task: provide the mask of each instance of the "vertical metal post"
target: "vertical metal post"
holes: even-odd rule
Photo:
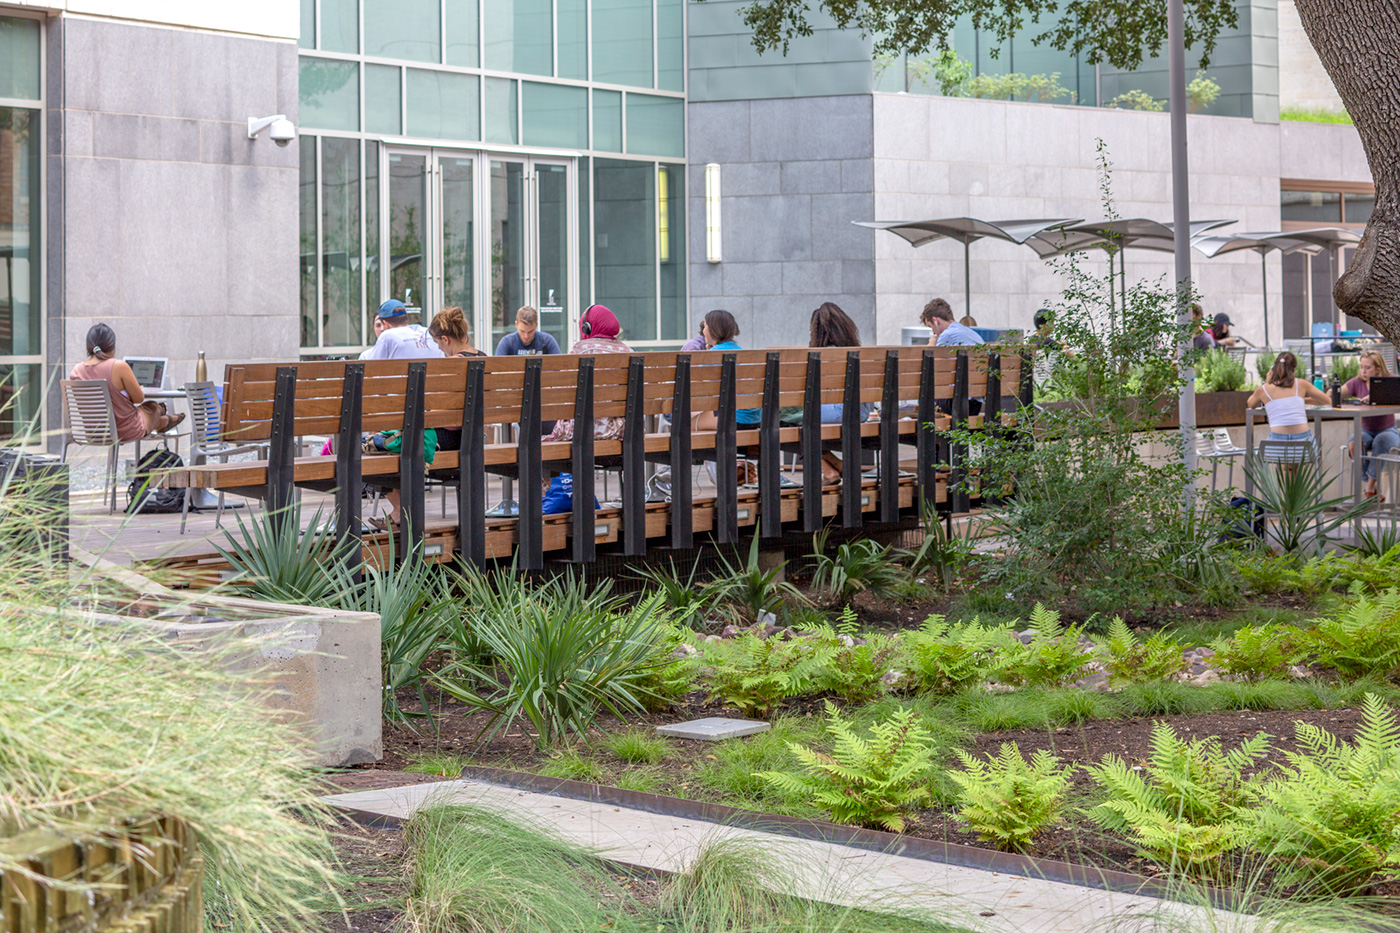
[[[716,542],[724,544],[738,541],[737,506],[737,494],[738,490],[736,437],[737,425],[736,382],[736,356],[732,353],[724,353],[722,357],[715,448],[716,486],[716,515],[715,524]]]
[[[1184,335],[1190,324],[1191,267],[1190,246],[1190,211],[1187,140],[1187,108],[1185,66],[1183,0],[1168,0],[1168,54],[1170,98],[1171,160],[1172,169],[1175,276],[1178,299],[1178,321]],[[1183,491],[1184,503],[1189,506],[1194,498],[1194,473],[1196,466],[1196,453],[1193,439],[1196,426],[1195,393],[1195,376],[1193,367],[1183,367],[1183,377],[1179,398],[1179,418],[1184,465],[1189,475]],[[1184,360],[1191,349],[1190,336],[1185,336],[1178,345],[1178,360]]]
[[[359,362],[346,363],[343,379],[341,416],[337,435],[335,504],[337,519],[337,539],[345,550],[346,569],[355,574],[361,564],[362,550],[360,543],[362,487],[361,448],[364,364]]]
[[[670,434],[671,501],[670,518],[671,526],[670,547],[680,549],[693,547],[693,501],[692,468],[690,354],[677,355],[674,379]]]
[[[822,511],[822,497],[823,475],[822,469],[821,378],[821,353],[809,353],[808,357],[800,444],[803,458],[803,529],[807,532],[820,531],[824,523]]]
[[[918,482],[921,513],[936,504],[937,475],[936,402],[936,355],[933,350],[927,349],[922,352],[917,416],[916,451]]]
[[[585,355],[579,357],[574,419],[575,428],[571,448],[571,465],[573,485],[572,520],[572,560],[577,563],[592,562],[596,555],[596,514],[594,508],[595,469],[593,424],[594,418],[594,357]],[[589,430],[578,431],[578,425],[587,425]]]
[[[459,455],[458,524],[459,545],[463,559],[479,569],[485,567],[485,535],[486,481],[484,455],[484,380],[485,360],[476,359],[468,362],[467,367],[463,410],[462,437]]]
[[[1264,346],[1267,350],[1271,345],[1269,335],[1269,310],[1267,276],[1267,250],[1262,248],[1259,252],[1261,259],[1261,272],[1264,330]]]
[[[409,363],[408,370],[401,445],[399,462],[400,469],[401,522],[397,561],[402,562],[406,560],[421,561],[425,521],[424,440],[425,393],[427,364],[423,360]]]
[[[969,408],[969,362],[966,350],[958,350],[957,354],[951,419],[953,431],[964,431],[968,428]],[[950,501],[953,512],[967,512],[970,508],[969,495],[964,485],[967,449],[966,443],[959,439],[952,442],[949,448],[950,470]]]
[[[782,467],[779,418],[780,354],[771,352],[766,355],[763,396],[760,418],[759,473],[761,538],[782,537],[781,473]]]
[[[989,350],[986,357],[987,374],[986,393],[982,410],[984,435],[994,440],[1002,435],[1001,417],[1003,392],[1001,374],[1001,353]],[[986,479],[985,474],[979,486],[984,502],[1001,500],[998,490],[989,491],[985,484]]]
[[[886,353],[882,392],[880,429],[879,512],[881,522],[889,523],[897,521],[899,516],[898,407],[899,351],[891,350]]]
[[[644,357],[635,354],[629,360],[622,445],[623,471],[622,486],[624,555],[639,556],[646,554],[645,449],[645,413],[644,409],[645,365]]]
[[[842,507],[842,523],[845,528],[859,528],[863,525],[862,503],[863,479],[861,462],[860,393],[861,372],[859,351],[848,351],[844,377],[841,440],[842,462],[841,497]]]
[[[292,519],[291,511],[294,501],[295,411],[296,366],[277,367],[270,429],[267,478],[266,508],[270,523],[279,525]]]
[[[541,385],[542,359],[536,355],[526,359],[521,400],[521,417],[517,456],[518,473],[520,482],[518,531],[519,545],[519,567],[524,570],[539,570],[543,568],[543,516],[542,509],[543,487],[541,440]],[[575,425],[575,430],[592,431],[591,424]]]

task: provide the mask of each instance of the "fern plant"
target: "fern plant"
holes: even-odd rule
[[[1170,680],[1183,671],[1186,665],[1182,645],[1163,631],[1155,631],[1144,640],[1139,639],[1120,617],[1115,617],[1109,627],[1106,637],[1095,640],[1100,652],[1100,658],[1113,686],[1128,683],[1157,682]]]
[[[872,701],[883,695],[888,689],[890,672],[895,669],[901,654],[901,648],[898,639],[872,633],[863,644],[848,644],[838,642],[820,678],[822,689],[833,694],[848,706]]]
[[[1180,738],[1170,726],[1160,723],[1154,727],[1146,773],[1130,767],[1116,755],[1105,756],[1100,765],[1088,769],[1106,797],[1088,812],[1090,817],[1105,828],[1125,833],[1137,843],[1141,854],[1167,869],[1180,870],[1197,877],[1219,878],[1223,869],[1223,856],[1244,843],[1242,810],[1247,807],[1256,783],[1245,775],[1267,753],[1269,736],[1260,733],[1230,752],[1223,752],[1217,737],[1190,741]]]
[[[1338,618],[1318,620],[1313,628],[1302,634],[1305,646],[1313,651],[1319,664],[1337,671],[1346,679],[1353,680],[1368,676],[1394,677],[1400,670],[1400,590],[1391,588],[1372,601],[1364,596],[1345,606]]]
[[[883,547],[873,540],[865,538],[839,544],[831,556],[825,551],[829,529],[824,529],[813,537],[813,568],[812,585],[814,590],[825,591],[836,604],[845,605],[857,592],[869,592],[876,596],[883,597],[896,590],[907,577],[907,573],[896,561],[894,548],[890,546]]]
[[[1251,810],[1247,830],[1252,843],[1273,855],[1288,874],[1312,880],[1335,893],[1365,887],[1376,873],[1400,867],[1400,725],[1394,712],[1376,695],[1367,693],[1362,704],[1363,720],[1352,744],[1340,741],[1323,728],[1299,722],[1297,728],[1298,752],[1285,752],[1288,765],[1281,767],[1281,775],[1263,787],[1259,806]]]
[[[1093,656],[1084,652],[1079,643],[1083,630],[1082,626],[1063,627],[1060,622],[1060,614],[1037,603],[1030,615],[1030,624],[1033,634],[1030,644],[1022,644],[1015,639],[1000,670],[1000,679],[1014,685],[1057,687],[1069,684],[1085,675]]]
[[[1235,631],[1230,638],[1218,640],[1211,646],[1215,652],[1212,661],[1218,668],[1245,681],[1252,682],[1285,676],[1290,668],[1302,655],[1299,645],[1299,630],[1292,626],[1273,624],[1257,627],[1247,625]]]
[[[948,776],[957,786],[956,799],[960,816],[976,830],[982,840],[995,843],[1001,850],[1028,852],[1036,835],[1059,820],[1065,804],[1075,766],[1062,766],[1058,759],[1045,750],[1038,750],[1028,762],[1014,743],[1003,743],[999,755],[981,761],[959,748],[957,752],[965,770],[950,772]]]
[[[737,708],[746,714],[767,718],[782,700],[818,690],[834,653],[832,646],[815,639],[785,640],[777,638],[761,638],[749,632],[723,646],[712,648],[707,654],[707,660],[711,661],[712,697]]]
[[[978,621],[950,624],[942,615],[929,616],[920,630],[906,633],[903,639],[904,659],[917,690],[950,693],[995,677],[1006,655],[1017,641],[1008,629],[983,627]]]
[[[835,822],[902,832],[906,811],[929,797],[928,777],[935,764],[932,737],[918,722],[916,714],[907,709],[899,709],[888,720],[872,725],[869,737],[860,736],[830,701],[826,706],[826,730],[833,740],[830,754],[793,742],[789,748],[803,766],[805,773],[763,771],[759,776],[784,795],[808,799],[828,810]]]

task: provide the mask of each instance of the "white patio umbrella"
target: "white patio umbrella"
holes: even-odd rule
[[[1339,250],[1345,246],[1354,246],[1360,242],[1362,236],[1356,231],[1338,227],[1324,227],[1266,233],[1246,233],[1241,236],[1274,237],[1286,237],[1327,251],[1329,259],[1329,282],[1334,289],[1339,274]],[[1338,310],[1329,290],[1329,299],[1332,303],[1334,320],[1339,317]],[[1308,314],[1311,322],[1311,306]]]
[[[1261,270],[1264,323],[1264,347],[1272,346],[1269,336],[1267,275],[1267,253],[1276,250],[1284,254],[1299,251],[1315,252],[1320,248],[1317,244],[1282,233],[1272,234],[1243,234],[1199,237],[1192,241],[1192,246],[1209,258],[1246,249],[1255,251],[1261,256]]]
[[[970,243],[983,238],[991,238],[1021,244],[1046,231],[1076,223],[1078,219],[1068,218],[1046,219],[1023,219],[990,221],[967,217],[954,217],[931,220],[888,222],[866,221],[853,221],[856,225],[895,233],[916,248],[945,237],[962,243],[964,247],[965,313],[970,315]]]

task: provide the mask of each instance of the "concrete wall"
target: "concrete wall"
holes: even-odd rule
[[[1278,0],[1278,28],[1279,92],[1281,107],[1335,111],[1344,111],[1342,102],[1305,33],[1294,0]]]
[[[864,95],[827,98],[698,103],[692,100],[688,107],[690,158],[688,185],[692,325],[707,309],[725,308],[735,314],[741,329],[740,343],[747,347],[807,345],[809,313],[823,301],[835,301],[854,318],[867,342],[874,337],[875,257],[872,231],[852,226],[850,221],[871,218],[874,207],[872,164],[872,105],[877,98]],[[722,230],[724,262],[712,264],[705,261],[704,171],[706,162],[722,163]]]
[[[1099,197],[1095,141],[1103,138],[1112,164],[1112,188],[1118,216],[1171,220],[1168,114],[877,93],[874,103],[874,216],[881,220],[965,216],[987,218],[1103,218],[1104,210]],[[1191,116],[1189,122],[1193,217],[1237,220],[1228,230],[1272,230],[1279,225],[1280,126],[1214,116]],[[963,252],[958,244],[942,240],[916,249],[888,233],[875,239],[878,339],[897,342],[900,326],[916,323],[921,306],[933,295],[947,296],[957,313],[963,313]],[[972,312],[983,327],[1028,327],[1035,310],[1060,294],[1062,277],[1025,247],[983,240],[972,245]],[[1196,255],[1193,268],[1207,311],[1230,313],[1238,331],[1255,343],[1263,340],[1260,259],[1250,252],[1211,260]],[[1127,260],[1129,281],[1171,275],[1171,254],[1129,250]],[[1271,337],[1279,337],[1281,274],[1276,256],[1268,261]],[[1091,255],[1085,267],[1102,272],[1107,264]]]
[[[297,50],[293,42],[73,16],[50,19],[48,52],[49,356],[63,371],[84,357],[84,336],[91,323],[104,320],[116,329],[120,354],[170,356],[176,386],[193,377],[196,352],[206,350],[211,377],[221,380],[225,361],[296,358],[298,342],[298,144],[281,148],[266,138],[246,139],[246,118],[284,112],[295,122],[297,113]]]

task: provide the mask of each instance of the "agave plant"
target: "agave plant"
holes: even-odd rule
[[[787,562],[781,561],[765,570],[759,562],[759,533],[756,529],[750,545],[747,561],[743,564],[733,563],[721,556],[725,572],[703,587],[703,592],[715,599],[716,603],[726,604],[740,612],[747,621],[756,621],[765,613],[776,613],[787,602],[802,604],[807,602],[804,596],[792,585],[781,579]]]
[[[327,568],[342,566],[347,543],[337,540],[333,516],[325,516],[318,508],[302,532],[300,503],[294,502],[280,514],[265,512],[247,519],[237,515],[237,535],[223,528],[226,546],[214,545],[216,550],[236,572],[234,583],[248,597],[268,601],[325,606],[337,605],[340,582]]]
[[[1353,502],[1350,497],[1323,498],[1333,479],[1315,459],[1305,459],[1296,463],[1277,463],[1264,460],[1256,454],[1249,454],[1244,469],[1255,486],[1254,499],[1270,515],[1277,516],[1270,534],[1285,553],[1305,551],[1321,553],[1337,529],[1366,514],[1374,507],[1372,501]]]

